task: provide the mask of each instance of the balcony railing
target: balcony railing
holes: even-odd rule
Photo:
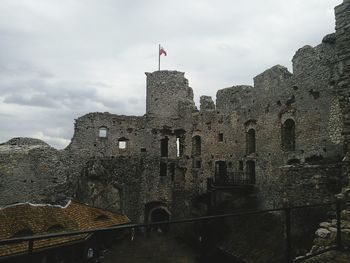
[[[215,175],[214,179],[212,181],[212,186],[216,187],[225,186],[251,186],[255,184],[255,179],[253,174],[245,172],[240,172],[236,171],[234,172],[228,172],[224,175]]]

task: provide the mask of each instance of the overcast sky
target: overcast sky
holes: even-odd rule
[[[117,114],[143,115],[145,111],[145,72],[151,72],[157,69],[158,42],[162,44],[168,53],[168,57],[162,57],[162,69],[183,71],[194,91],[196,103],[201,95],[212,95],[214,100],[218,89],[240,84],[252,84],[254,76],[276,64],[281,64],[291,69],[291,60],[296,50],[306,44],[314,46],[320,43],[324,35],[334,32],[334,8],[341,0],[165,0],[0,0],[0,143],[18,136],[40,138],[56,148],[64,148],[73,136],[73,120],[89,112],[109,112]]]

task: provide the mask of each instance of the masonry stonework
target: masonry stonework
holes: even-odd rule
[[[297,51],[292,59],[293,73],[281,65],[271,67],[254,78],[254,86],[238,85],[219,90],[216,95],[216,103],[210,96],[201,96],[199,110],[194,103],[192,90],[183,72],[162,70],[146,74],[146,113],[142,116],[127,116],[108,113],[89,113],[75,120],[74,134],[70,144],[64,150],[58,151],[41,142],[33,141],[24,146],[19,139],[0,145],[0,205],[26,201],[46,201],[57,202],[73,197],[95,206],[125,213],[132,220],[141,222],[151,219],[150,213],[156,209],[164,209],[172,219],[198,212],[198,200],[206,194],[208,177],[218,186],[234,182],[239,187],[248,184],[253,186],[253,194],[258,201],[258,208],[280,207],[286,198],[295,204],[319,202],[325,200],[331,200],[344,184],[346,175],[339,167],[348,148],[350,115],[349,107],[349,1],[347,0],[336,8],[336,32],[325,36],[317,47],[305,46]]]

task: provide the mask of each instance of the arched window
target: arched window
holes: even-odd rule
[[[255,153],[256,151],[256,134],[254,129],[252,128],[248,130],[246,134],[246,153],[248,154]]]
[[[169,141],[168,137],[164,137],[166,138],[161,139],[160,143],[161,153],[161,157],[168,157],[168,141]]]
[[[192,155],[195,156],[200,156],[201,154],[201,137],[198,135],[197,135],[192,138]]]
[[[295,124],[294,120],[290,119],[287,119],[283,124],[281,130],[282,149],[286,151],[294,151],[295,149]]]
[[[99,137],[102,138],[107,138],[108,132],[108,131],[107,127],[100,127],[99,130]]]

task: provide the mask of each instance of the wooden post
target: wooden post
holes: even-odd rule
[[[285,207],[284,211],[285,215],[285,246],[286,244],[285,253],[286,261],[287,263],[291,263],[292,261],[292,257],[291,248],[292,250],[291,241],[291,209],[288,202],[287,201],[284,205]]]
[[[33,254],[33,242],[34,242],[33,240],[29,240],[28,243],[28,262],[30,263],[34,263]]]

